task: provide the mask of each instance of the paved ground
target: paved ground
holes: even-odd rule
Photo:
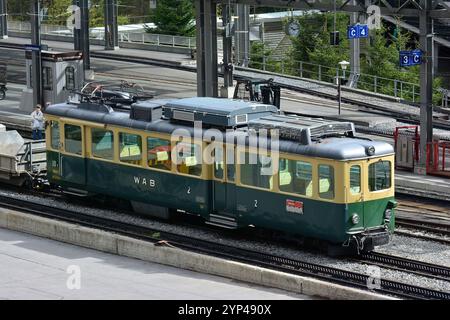
[[[310,299],[310,297],[243,283],[219,277],[207,275],[129,258],[117,256],[4,229],[0,229],[0,299],[176,299],[192,299],[196,300],[217,299]],[[80,289],[68,289],[67,282],[76,287],[77,283],[75,275],[79,266],[81,273]]]

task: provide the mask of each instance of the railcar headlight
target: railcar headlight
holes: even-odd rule
[[[356,225],[359,223],[360,219],[359,215],[356,213],[355,212],[352,216],[352,222],[355,226]]]
[[[373,146],[369,146],[368,148],[367,146],[366,153],[369,157],[370,156],[374,155],[376,150],[375,151],[375,147]]]
[[[388,222],[390,221],[392,214],[392,210],[390,209],[386,209],[384,213],[385,220]]]

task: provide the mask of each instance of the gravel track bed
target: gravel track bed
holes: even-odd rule
[[[356,272],[363,274],[369,274],[369,264],[328,257],[318,253],[306,252],[285,244],[275,244],[268,241],[242,240],[238,241],[216,230],[206,230],[199,228],[171,224],[113,211],[76,205],[48,197],[41,197],[25,194],[20,194],[0,188],[0,195],[14,195],[16,199],[30,200],[55,207],[74,210],[100,217],[105,217],[118,221],[135,224],[141,226],[184,235],[200,239],[218,242],[224,244],[300,260]],[[392,243],[376,251],[401,256],[431,263],[449,266],[450,258],[450,247],[439,243],[425,241],[408,237],[394,235]],[[403,272],[381,268],[381,277],[386,279],[441,291],[450,292],[450,282],[418,276]]]

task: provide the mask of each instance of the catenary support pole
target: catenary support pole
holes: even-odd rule
[[[44,106],[43,96],[42,81],[41,50],[32,50],[32,77],[33,99],[33,105],[40,104]],[[40,9],[40,0],[34,0],[30,2],[31,22],[31,44],[38,48],[41,46],[40,28],[41,24]]]
[[[232,35],[227,33],[227,30],[224,30],[223,37],[223,56],[224,78],[224,87],[227,88],[233,86],[233,79],[232,56]],[[224,5],[222,11],[222,15],[223,27],[226,29],[228,26],[228,32],[232,33],[231,32],[231,27],[230,6],[228,5]]]
[[[117,0],[105,0],[105,50],[116,50],[119,48],[118,33],[118,19],[117,21],[118,13],[118,5]]]
[[[427,160],[427,146],[432,142],[433,136],[432,101],[433,64],[433,53],[432,55],[433,37],[432,33],[433,31],[432,20],[430,16],[430,11],[432,8],[432,0],[423,0],[422,3],[423,4],[419,19],[420,21],[420,47],[423,52],[425,62],[421,63],[420,72],[420,155],[419,164],[416,168],[416,173],[422,174],[426,174],[427,161],[428,162],[434,161],[431,158],[433,152],[429,152],[429,157]]]
[[[89,27],[89,0],[80,0],[81,28],[80,37],[81,49],[83,56],[84,70],[90,70],[90,50]]]
[[[356,39],[350,40],[350,77],[352,77],[356,80],[358,75],[361,73],[360,66],[360,39],[358,38]],[[353,25],[359,22],[359,14],[355,12],[350,14],[350,24]],[[353,87],[357,87],[357,82],[355,81],[353,85]],[[352,4],[356,4],[356,0],[352,0]]]
[[[217,60],[217,33],[216,10],[216,4],[214,1],[206,0],[195,0],[196,12],[197,48],[197,96],[216,97],[218,96],[218,83]]]
[[[7,0],[0,0],[0,39],[7,39],[8,37],[7,17]]]
[[[235,38],[235,49],[238,62],[239,66],[248,67],[249,59],[249,48],[250,44],[249,37],[249,20],[250,6],[242,4],[236,4],[236,14],[238,18],[236,31]]]

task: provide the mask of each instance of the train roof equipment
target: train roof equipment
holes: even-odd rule
[[[323,138],[330,137],[336,137],[340,136],[349,137],[355,137],[355,133],[354,124],[350,122],[332,122],[321,119],[294,116],[280,115],[271,115],[269,116],[253,120],[249,122],[249,129],[259,130],[261,129],[265,129],[269,131],[274,129],[278,131],[281,138],[288,140],[293,140],[299,142],[304,145],[308,145]]]
[[[123,80],[119,82],[115,81],[107,81],[98,81],[88,82],[78,93],[84,101],[97,101],[113,107],[129,107],[130,105],[139,101],[152,99],[155,93],[146,91],[141,85]]]
[[[280,104],[281,92],[280,86],[274,84],[272,78],[268,79],[256,78],[250,78],[248,79],[238,79],[235,89],[233,99],[237,99],[247,101],[257,102],[272,105],[280,109]]]
[[[177,100],[172,100],[163,106],[163,115],[168,119],[186,122],[202,121],[203,125],[208,125],[229,128],[247,125],[249,121],[273,114],[279,113],[275,106],[258,103],[250,103],[236,100],[197,97]]]

